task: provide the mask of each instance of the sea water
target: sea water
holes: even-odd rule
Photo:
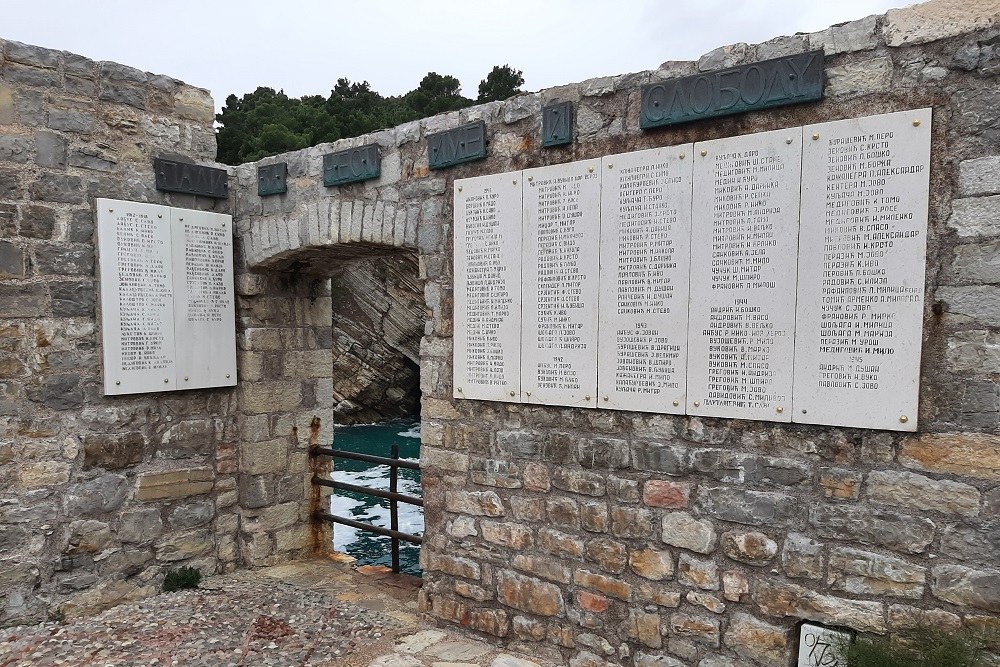
[[[333,448],[337,449],[386,457],[390,457],[392,444],[399,444],[399,458],[419,462],[420,432],[420,420],[395,420],[371,425],[339,426],[335,428]],[[360,564],[374,564],[391,566],[391,538],[333,523],[334,549],[348,554],[357,559]],[[331,498],[331,514],[390,528],[389,500],[335,489]],[[384,490],[389,489],[389,468],[358,461],[335,459],[333,477],[335,481]],[[399,531],[422,536],[424,527],[422,507],[398,502]],[[420,471],[399,468],[397,491],[404,494],[421,497]],[[420,546],[400,541],[401,571],[420,576],[418,560]]]

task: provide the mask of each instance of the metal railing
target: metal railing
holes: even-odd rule
[[[399,531],[398,502],[423,507],[423,499],[398,492],[398,471],[400,467],[420,471],[419,463],[399,458],[399,446],[393,443],[389,458],[329,448],[315,447],[312,450],[314,456],[329,456],[335,459],[345,459],[389,466],[390,475],[388,491],[323,478],[314,473],[311,484],[365,495],[388,499],[390,514],[390,528],[384,528],[345,517],[334,515],[327,511],[320,510],[314,511],[314,518],[389,537],[391,541],[391,553],[392,571],[398,574],[400,570],[400,557],[399,542],[404,541],[418,545],[422,544],[422,537]]]

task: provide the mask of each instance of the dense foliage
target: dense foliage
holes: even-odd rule
[[[295,99],[271,88],[261,87],[241,97],[229,95],[218,119],[218,161],[227,164],[240,164],[276,154],[359,135],[478,103],[504,99],[521,91],[524,80],[521,71],[504,65],[495,67],[480,84],[477,101],[463,97],[458,78],[431,72],[422,79],[417,88],[401,96],[384,96],[373,90],[367,82],[352,82],[345,78],[339,79],[328,97],[309,95]]]
[[[953,633],[928,627],[895,640],[882,636],[861,636],[854,642],[838,647],[841,659],[837,664],[845,664],[849,667],[985,667],[983,649],[990,643],[996,640],[968,631]]]

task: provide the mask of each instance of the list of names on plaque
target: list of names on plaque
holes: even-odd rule
[[[233,286],[233,258],[231,219],[227,215],[198,211],[174,211],[172,229],[174,251],[175,309],[175,326],[185,334],[177,340],[198,340],[198,345],[179,345],[177,349],[178,388],[199,388],[235,384],[235,300]]]
[[[454,197],[455,221],[455,318],[466,325],[455,330],[454,396],[473,399],[507,401],[520,401],[521,259],[521,231],[522,209],[520,172],[466,179],[456,182]]]
[[[455,396],[491,400],[916,431],[928,217],[931,110],[921,109],[616,155],[548,167],[457,181],[455,187]]]
[[[170,220],[164,217],[158,206],[98,199],[98,243],[100,262],[101,309],[104,335],[103,349],[106,393],[122,394],[175,388],[175,377],[173,293],[170,271],[171,265]]]
[[[169,270],[169,247],[163,238],[164,225],[148,213],[139,211],[125,211],[116,217],[115,230],[117,245],[118,312],[120,319],[120,371],[157,371],[160,376],[173,364],[172,293]]]
[[[109,395],[235,384],[235,302],[233,291],[231,216],[193,211],[183,211],[164,206],[106,199],[96,200],[104,379],[104,393]]]
[[[601,192],[600,160],[588,160],[523,171],[524,274],[523,279],[525,300],[523,312],[521,387],[526,402],[591,407],[596,406],[598,301]]]
[[[602,170],[601,264],[598,381],[599,406],[614,409],[641,410],[681,414],[684,410],[686,378],[688,287],[690,250],[692,148],[690,144],[605,157]]]
[[[187,298],[185,319],[191,323],[205,323],[222,322],[224,311],[231,303],[226,284],[227,250],[231,236],[223,225],[205,227],[190,223],[184,223],[184,273]]]
[[[795,422],[904,430],[916,430],[923,306],[930,154],[930,109],[924,109],[814,125],[804,128],[801,223],[794,394]]]
[[[790,421],[795,315],[795,292],[801,146],[801,131],[774,131],[695,144],[694,170],[687,413],[696,415],[781,421]]]

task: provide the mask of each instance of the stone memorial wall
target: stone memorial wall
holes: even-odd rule
[[[246,274],[230,228],[216,227],[233,212],[230,201],[156,190],[155,159],[168,156],[186,178],[215,157],[214,105],[208,92],[167,77],[68,53],[0,40],[0,627],[92,612],[159,592],[166,572],[185,565],[207,574],[286,559],[312,550],[313,534],[306,522],[313,494],[306,481],[309,443],[326,438],[331,412],[330,281],[313,277],[273,278]],[[238,339],[240,387],[206,388],[234,382],[233,347]],[[278,388],[248,384],[266,378],[275,379]],[[103,295],[99,317],[98,293],[114,284],[119,288]],[[218,384],[200,374],[221,376]]]
[[[237,383],[235,337],[235,301],[233,291],[233,256],[231,215],[106,199],[97,199],[96,208],[104,388],[106,395],[230,386]]]
[[[161,77],[5,42],[0,60],[0,623],[42,619],[52,609],[70,612],[154,591],[165,569],[184,562],[209,569],[267,565],[310,548],[307,446],[328,441],[333,346],[329,268],[340,258],[416,252],[428,310],[420,349],[425,521],[421,610],[499,643],[575,666],[785,667],[825,636],[802,625],[895,635],[925,625],[979,630],[997,626],[996,512],[1000,509],[1000,316],[996,307],[1000,11],[992,4],[940,0],[806,34],[719,48],[696,61],[553,88],[230,169],[228,204],[154,191],[151,158],[170,153],[210,160],[211,106],[207,95]],[[103,397],[94,301],[93,197],[212,209],[233,215],[238,388]],[[660,414],[600,380],[644,380],[654,373],[625,352],[646,351],[698,358],[702,384],[738,384],[693,349],[705,324],[652,318],[673,299],[706,308],[710,329],[738,329],[775,359],[772,375],[743,376],[738,386],[764,387],[754,409],[768,420],[691,414],[695,379],[685,364],[671,367]],[[822,99],[642,130],[644,87],[694,75],[722,82],[722,72],[769,60],[768,72],[823,50]],[[800,172],[797,264],[775,249],[788,241],[784,209],[754,213],[761,229],[727,230],[727,210],[777,209],[791,198],[782,188],[727,190],[749,135],[778,137],[762,155]],[[640,253],[630,225],[652,210],[662,226],[675,224],[664,200],[623,203],[690,173],[693,209],[703,226],[691,228],[691,249],[658,245],[656,255]],[[381,152],[379,175],[358,183],[323,185],[323,155],[376,144]],[[707,244],[762,243],[740,258],[768,258],[715,274],[686,272],[678,258]],[[700,303],[689,296],[722,283],[776,283],[788,302]],[[573,142],[542,147],[542,108],[569,101],[573,105]],[[899,398],[918,387],[918,409],[885,394],[878,400],[846,400],[839,373],[898,389]],[[260,197],[257,167],[287,163],[287,193]],[[593,369],[580,364],[544,337],[578,336],[577,345],[597,345]],[[486,140],[429,160],[429,135],[441,153],[457,127]],[[518,173],[536,183],[529,198],[490,184],[497,174]],[[517,258],[503,250],[518,235],[517,214],[540,232]],[[794,361],[790,409],[769,386]],[[908,132],[929,132],[931,152],[925,175]],[[889,128],[866,118],[930,108]],[[633,292],[630,271],[670,280]],[[798,328],[790,343],[770,333],[784,316]],[[605,326],[602,303],[635,300]],[[650,153],[647,179],[621,154]],[[595,221],[593,207],[620,201],[620,214]],[[534,330],[535,345],[512,354],[526,323]],[[480,356],[456,375],[455,347]],[[850,426],[829,425],[848,413],[873,419]],[[521,285],[515,275],[534,276],[538,290]],[[601,242],[580,242],[598,223]],[[589,166],[609,188],[593,189]]]
[[[927,220],[931,109],[922,109],[636,152],[551,167],[455,181],[456,336],[454,397],[669,413],[916,431]],[[507,296],[519,274],[528,303],[519,323],[509,315],[518,302]],[[520,390],[491,365],[513,368],[522,357]],[[803,145],[812,144],[807,178],[802,178]],[[473,389],[478,382],[494,382],[497,390],[488,396]],[[523,216],[518,216],[512,202],[524,198]],[[793,381],[804,395],[795,398]]]
[[[236,169],[234,222],[249,266],[258,271],[323,271],[323,256],[357,247],[412,248],[419,253],[428,312],[421,352],[423,471],[426,518],[422,607],[430,617],[571,665],[788,666],[833,628],[897,634],[919,626],[989,628],[997,625],[995,513],[1000,505],[1000,404],[996,391],[995,243],[1000,149],[996,137],[999,12],[936,2],[811,33],[723,47],[692,63],[667,63],[653,71],[592,80],[443,115],[362,137],[262,161],[289,164],[289,194],[262,200],[255,195],[256,164]],[[715,81],[720,71],[823,49],[822,100],[643,131],[641,125],[644,86],[696,74]],[[542,363],[576,363],[535,345],[520,347],[522,376],[512,371],[520,331],[538,329],[527,313],[552,308],[552,335],[578,336],[570,327],[589,322],[564,306],[596,298],[596,392],[560,389],[559,405],[542,405],[532,387]],[[651,408],[621,380],[647,381],[654,372],[629,353],[650,351],[701,364],[699,383],[762,389],[761,407],[694,406],[692,368],[677,360]],[[601,183],[597,284],[575,296],[570,271],[592,278],[588,244],[558,236],[595,223],[561,215],[587,195],[584,179],[550,183],[553,211],[542,211],[541,175],[574,179],[598,163]],[[382,177],[336,190],[320,184],[323,154],[375,143],[382,149]],[[430,170],[426,135],[486,122],[486,159]],[[736,330],[756,341],[760,375],[726,374],[694,345],[713,345],[704,330]],[[575,127],[571,145],[543,148],[542,108],[572,102]],[[461,363],[474,336],[480,362],[493,354],[505,360],[499,385],[470,384],[469,373],[500,373],[500,365]],[[879,385],[879,398],[828,384],[842,372]],[[640,226],[667,243],[647,255],[632,230]],[[485,322],[464,322],[490,298],[503,300]],[[689,193],[700,226],[683,227],[683,193]],[[682,267],[701,242],[708,270]],[[544,294],[539,276],[558,279],[558,294]],[[796,323],[795,337],[772,335],[778,324]],[[728,285],[754,282],[764,299]],[[704,320],[678,318],[677,301]],[[773,138],[764,146],[743,146],[754,135]],[[921,303],[907,303],[907,293],[923,286]],[[476,199],[494,187],[498,204]],[[799,190],[781,185],[792,171]],[[630,290],[639,271],[650,281]]]

